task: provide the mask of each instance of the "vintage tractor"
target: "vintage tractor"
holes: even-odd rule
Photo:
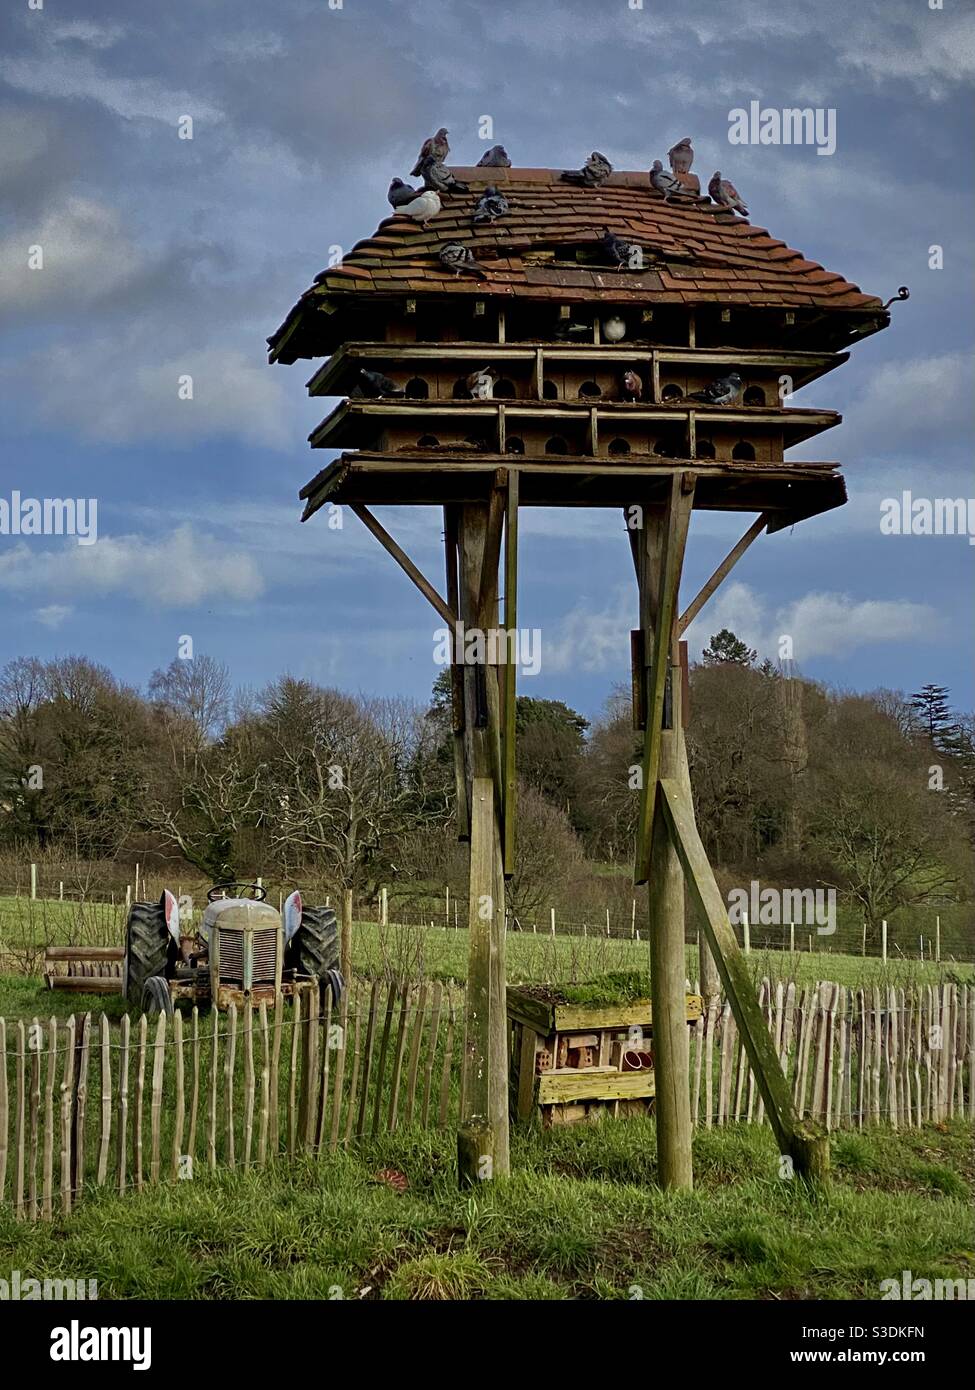
[[[307,991],[331,991],[333,1004],[337,1004],[344,986],[339,967],[339,944],[335,910],[325,906],[305,907],[297,890],[286,899],[281,914],[268,903],[262,886],[229,881],[210,887],[198,930],[183,934],[177,898],[167,889],[157,903],[137,902],[132,906],[127,923],[120,987],[132,1007],[148,1014],[173,1013],[175,1001],[182,999],[223,1009],[230,1005],[254,1006]]]

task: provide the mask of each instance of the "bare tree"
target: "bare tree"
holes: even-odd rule
[[[227,668],[208,655],[204,654],[190,659],[175,658],[165,669],[155,670],[148,685],[150,698],[164,708],[174,713],[186,716],[193,723],[202,739],[209,739],[225,725],[230,707],[230,682]]]

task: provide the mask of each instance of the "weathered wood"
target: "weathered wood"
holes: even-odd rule
[[[352,943],[353,921],[353,894],[351,888],[344,888],[342,894],[341,934],[340,941],[340,971],[345,981],[350,981],[352,972]]]
[[[43,1177],[42,1208],[41,1213],[44,1219],[53,1219],[53,1156],[54,1134],[54,1088],[56,1076],[58,1051],[57,1032],[57,1020],[53,1017],[49,1020],[47,1035],[47,1061],[44,1096]]]
[[[573,1103],[585,1100],[622,1100],[651,1097],[655,1096],[656,1076],[655,1068],[637,1072],[622,1072],[615,1069],[600,1071],[594,1068],[585,1070],[567,1069],[562,1071],[542,1073],[538,1079],[538,1103],[542,1105],[556,1103]]]
[[[125,1013],[120,1024],[119,1068],[117,1130],[116,1161],[116,1185],[119,1193],[124,1194],[127,1185],[129,1084],[130,1016]]]
[[[269,1133],[269,1146],[272,1154],[277,1154],[279,1150],[279,1088],[280,1060],[284,1027],[284,1007],[283,998],[279,992],[275,1000],[272,1027],[269,1091],[270,1124]]]
[[[496,1158],[495,1147],[497,1136],[495,1129],[488,1125],[465,1125],[458,1132],[458,1180],[461,1187],[473,1186],[482,1181],[491,1180],[500,1174],[496,1173]]]
[[[828,1170],[828,1140],[815,1125],[797,1119],[786,1080],[753,992],[750,978],[698,833],[686,784],[666,779],[661,782],[661,803],[667,826],[682,863],[693,900],[700,916],[740,1030],[782,1154],[791,1156],[797,1174],[815,1180]]]
[[[218,1104],[219,1068],[219,1041],[218,1014],[215,1008],[212,1013],[211,1029],[210,1079],[207,1145],[208,1164],[211,1169],[216,1168],[217,1156]]]
[[[377,1019],[379,991],[379,982],[375,980],[371,989],[368,1010],[367,1026],[363,1052],[363,1063],[359,1109],[355,1132],[357,1138],[362,1137],[365,1132],[366,1116],[373,1061],[372,1057]]]
[[[456,629],[457,615],[435,589],[408,556],[367,508],[363,504],[353,503],[349,507],[397,563],[411,581],[442,618],[452,633]]]
[[[9,1126],[8,1063],[6,1021],[0,1016],[0,1203],[6,1199],[6,1184],[9,1148]]]
[[[183,1047],[183,1020],[181,1012],[177,1008],[173,1018],[173,1056],[175,1071],[175,1090],[171,1166],[171,1175],[174,1181],[179,1177],[182,1153],[185,1121],[185,1063]]]
[[[103,1012],[100,1024],[100,1045],[101,1125],[96,1180],[99,1186],[103,1185],[107,1178],[111,1136],[112,1081],[111,1076],[110,1035],[107,1016]]]
[[[394,1064],[387,1121],[389,1132],[395,1132],[397,1125],[399,1098],[410,1011],[410,986],[408,982],[403,982],[400,993],[400,1011],[394,1059]]]
[[[237,1031],[237,1005],[231,1001],[226,1016],[227,1026],[225,1062],[224,1068],[225,1112],[226,1146],[225,1163],[231,1168],[236,1167],[235,1124],[234,1101],[235,1067]]]
[[[347,1143],[351,1137],[356,1115],[357,1091],[360,1067],[361,999],[357,992],[356,998],[353,1051],[353,1065],[347,1105],[347,1116],[344,1134],[344,1139]]]
[[[135,1121],[133,1141],[134,1149],[133,1155],[134,1183],[137,1190],[141,1191],[143,1187],[143,1118],[145,1077],[147,1046],[147,1020],[144,1013],[139,1017],[138,1030],[138,1044],[135,1089]]]
[[[753,542],[765,529],[770,519],[765,513],[757,518],[718,566],[679,618],[678,623],[678,632],[684,633],[710,598]]]
[[[517,665],[512,656],[514,638],[508,638],[508,659],[504,669],[502,750],[503,754],[503,798],[502,821],[503,843],[503,869],[505,877],[511,877],[515,871],[517,786],[516,739]],[[506,498],[504,574],[504,605],[505,627],[509,634],[517,631],[519,475],[515,468],[509,474]]]
[[[349,999],[347,990],[343,992],[341,1003],[337,1054],[334,1078],[330,1136],[329,1137],[329,1149],[335,1149],[338,1142],[342,1112],[343,1090],[346,1057],[348,1048],[348,1019]]]
[[[434,1064],[438,1040],[439,1023],[442,1005],[443,987],[441,981],[436,981],[433,986],[430,1021],[425,1068],[424,1087],[421,1112],[421,1126],[426,1129],[428,1123]]]
[[[536,1046],[537,1034],[528,1024],[516,1024],[520,1031],[518,1061],[518,1082],[516,1096],[516,1118],[523,1121],[531,1118],[537,1105],[536,1092]]]
[[[244,1034],[244,1117],[243,1140],[243,1164],[245,1168],[250,1168],[253,1143],[253,1131],[255,1104],[254,1025],[254,1009],[252,1005],[247,1005],[243,1016]]]
[[[392,981],[388,988],[385,1015],[377,1068],[371,1132],[373,1139],[378,1135],[382,1109],[383,1093],[390,1036],[397,994],[397,987]]]
[[[320,1152],[325,1145],[328,1108],[331,1056],[333,1051],[332,1024],[332,1011],[333,1003],[331,989],[325,992],[325,1010],[322,1031],[322,1059],[320,1081],[320,1100],[315,1147]]]
[[[158,1183],[161,1175],[161,1121],[166,1051],[167,1015],[161,1012],[158,1017],[153,1049],[153,1060],[150,1123],[151,1146],[150,1165],[150,1175],[152,1183]]]
[[[196,1164],[196,1139],[199,1107],[201,1058],[199,1026],[199,1008],[194,1004],[191,1015],[191,1063],[192,1073],[189,1130],[187,1141],[187,1151],[191,1164]]]
[[[63,1072],[60,1090],[60,1129],[61,1133],[60,1166],[61,1215],[68,1216],[72,1206],[72,1132],[75,1065],[76,1019],[72,1014],[67,1021]],[[0,1029],[0,1069],[6,1070],[2,1047],[3,1037]],[[0,1200],[3,1195],[3,1164],[0,1162]],[[3,1139],[3,1126],[0,1122],[0,1143]]]
[[[465,720],[463,667],[456,660],[455,640],[451,642],[452,658],[450,668],[452,744],[454,771],[457,835],[459,840],[466,841],[469,837],[469,803],[466,774],[464,743]],[[446,582],[448,607],[454,612],[459,614],[458,533],[458,508],[446,504],[443,509]]]
[[[409,1056],[405,1122],[408,1127],[413,1121],[420,1051],[425,1021],[425,1014],[427,995],[427,983],[424,979],[420,984],[417,998]]]
[[[441,1076],[440,1099],[438,1122],[441,1127],[446,1126],[448,1115],[450,1084],[450,1080],[453,1068],[454,1039],[455,1025],[455,1005],[452,995],[448,1001],[449,1006],[448,1019]]]
[[[266,1164],[270,1124],[270,1059],[271,1051],[267,1007],[266,1001],[262,999],[259,1006],[259,1019],[261,1038],[260,1104],[257,1160],[258,1166],[262,1167]]]
[[[17,1022],[15,1033],[15,1077],[16,1095],[15,1150],[13,1197],[15,1216],[19,1219],[25,1215],[25,1178],[27,1131],[27,1034],[22,1020]]]

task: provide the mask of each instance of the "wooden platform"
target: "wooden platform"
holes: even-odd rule
[[[557,455],[539,457],[471,451],[467,453],[407,450],[393,454],[360,451],[340,454],[301,489],[299,496],[306,504],[301,520],[306,520],[327,503],[375,505],[430,505],[484,501],[494,486],[499,468],[518,475],[520,506],[573,506],[622,508],[640,502],[666,501],[674,473],[685,470],[695,477],[694,509],[770,513],[769,533],[846,503],[846,487],[837,462],[762,463],[749,461],[674,460],[651,456],[628,455],[618,459]]]

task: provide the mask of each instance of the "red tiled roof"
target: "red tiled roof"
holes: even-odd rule
[[[338,266],[322,272],[269,342],[275,344],[289,324],[319,297],[340,305],[353,296],[418,292],[555,299],[560,302],[603,299],[618,303],[719,303],[868,312],[882,309],[881,301],[743,219],[706,201],[667,202],[650,184],[647,173],[617,172],[600,188],[589,189],[562,182],[554,169],[452,168],[456,178],[470,184],[470,193],[444,196],[442,209],[424,228],[401,213],[385,219],[372,237],[357,243]],[[598,243],[606,227],[644,248],[645,270],[621,272],[598,263]],[[469,245],[486,270],[483,279],[451,274],[439,261],[438,248],[452,239]],[[488,184],[496,184],[509,199],[510,213],[495,224],[472,226],[471,213],[478,193]],[[593,247],[595,261],[572,266],[577,248]],[[537,261],[538,252],[553,251],[552,261]]]

